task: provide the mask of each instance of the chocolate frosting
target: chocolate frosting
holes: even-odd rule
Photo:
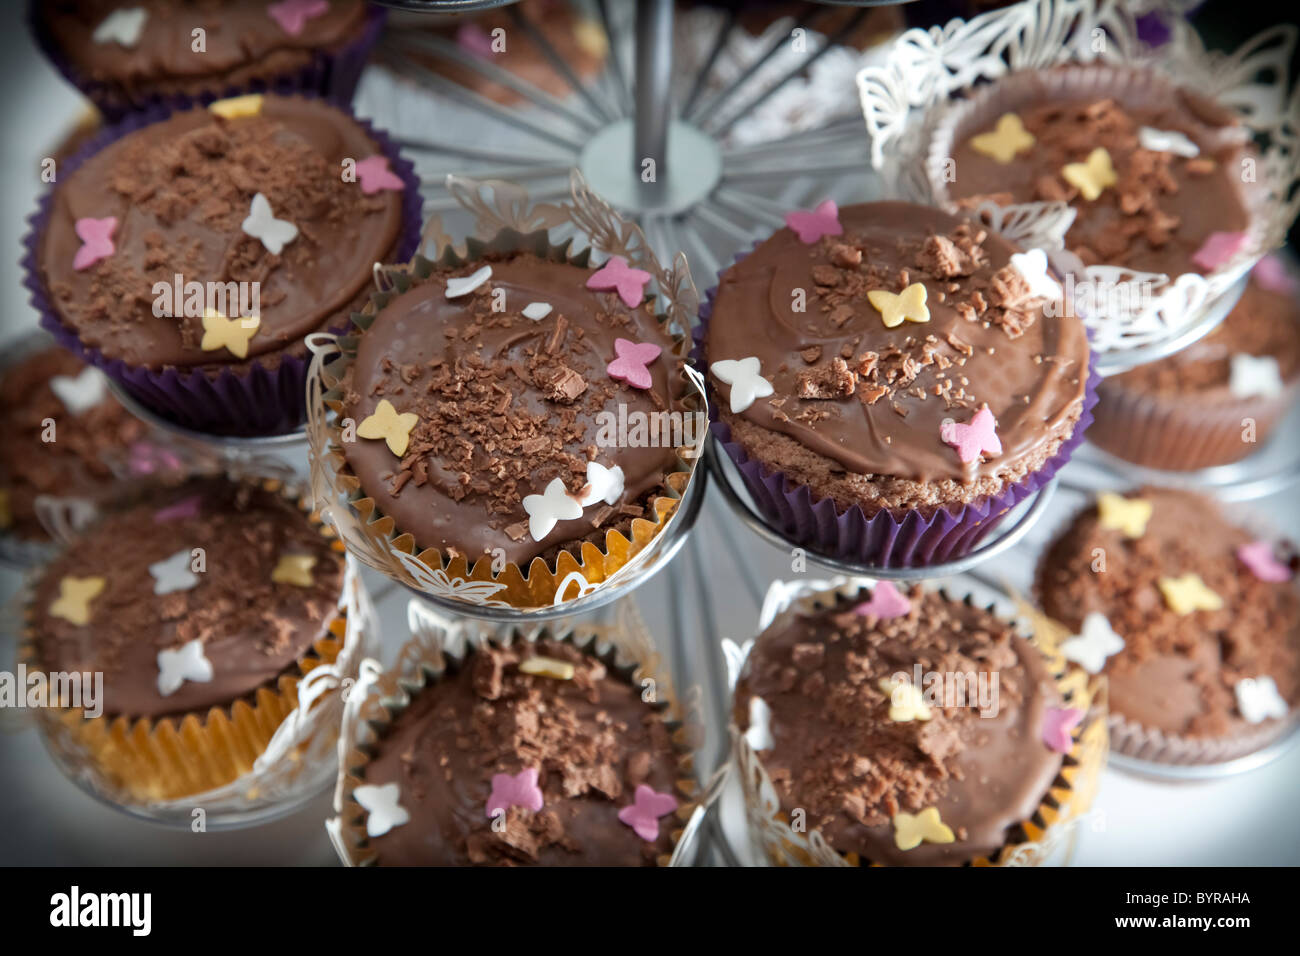
[[[358,182],[343,182],[343,160],[359,161],[379,153],[379,146],[352,117],[322,101],[300,97],[266,96],[260,116],[227,120],[203,108],[183,110],[107,145],[56,185],[48,224],[39,244],[39,267],[60,319],[78,332],[82,342],[132,366],[216,366],[239,363],[226,348],[202,351],[202,317],[154,315],[156,281],[172,286],[177,273],[187,282],[260,282],[261,324],[249,342],[249,360],[295,346],[309,333],[343,323],[351,310],[361,305],[371,284],[373,263],[390,259],[397,248],[402,221],[401,192],[386,189],[365,197]],[[241,229],[255,194],[264,193],[276,218],[294,222],[300,232],[277,256]],[[115,253],[80,271],[72,264],[82,242],[74,230],[78,218],[116,216]]]
[[[1174,276],[1189,272],[1206,272],[1191,259],[1212,232],[1244,231],[1248,223],[1238,178],[1244,153],[1232,115],[1196,95],[1180,90],[1175,100],[1159,107],[1127,107],[1110,99],[1052,102],[1019,111],[1019,117],[1038,142],[1005,165],[972,149],[969,139],[955,148],[956,180],[949,187],[951,197],[974,204],[990,198],[1002,204],[1060,200],[1068,202],[1078,214],[1066,237],[1066,246],[1087,264],[1110,264]],[[1106,188],[1096,200],[1086,201],[1060,174],[1066,163],[1083,163],[1098,146],[1107,149],[1118,178],[1117,185]],[[1141,149],[1137,133],[1141,126],[1182,133],[1198,145],[1201,155],[1191,158]]]
[[[856,853],[865,862],[899,865],[955,865],[995,853],[1010,840],[1022,838],[1018,825],[1034,816],[1063,764],[1063,757],[1043,744],[1041,734],[1046,707],[1061,706],[1060,694],[1040,652],[990,611],[913,587],[908,615],[882,620],[853,611],[858,602],[841,597],[834,605],[808,613],[787,611],[758,637],[736,689],[734,717],[739,728],[748,730],[751,698],[759,697],[769,706],[772,748],[758,753],[787,813],[804,810],[809,830],[816,829],[840,854]],[[890,697],[878,684],[902,672],[911,680],[918,662],[923,673],[997,675],[997,715],[982,717],[977,702],[968,699],[969,706],[931,707],[931,720],[900,722],[889,718]],[[949,844],[925,842],[910,850],[898,850],[892,818],[899,810],[914,814],[933,806],[957,838]]]
[[[739,419],[789,438],[828,461],[829,472],[930,482],[947,479],[969,484],[981,478],[1017,478],[1044,459],[1046,447],[1067,438],[1082,408],[1089,352],[1085,332],[1079,320],[1044,315],[1045,300],[1030,296],[1024,280],[1008,262],[1016,247],[978,226],[933,209],[897,202],[878,202],[839,209],[843,234],[804,244],[789,227],[781,229],[721,275],[705,347],[710,362],[756,356],[775,394],[757,400],[736,417],[729,410],[730,386],[710,375],[723,420]],[[995,416],[1003,453],[964,464],[939,434],[945,418],[966,424],[985,404]],[[916,281],[925,284],[930,321],[887,328],[866,295],[874,289],[896,293]],[[796,311],[796,294],[806,295],[806,311]]]
[[[216,479],[197,479],[149,500],[106,516],[46,568],[34,586],[32,603],[34,644],[39,665],[50,671],[104,671],[104,716],[159,718],[229,705],[295,670],[317,640],[327,636],[342,588],[343,560],[315,525],[279,493]],[[178,647],[198,638],[214,672],[211,682],[185,681],[174,693],[162,697],[158,688],[158,652]],[[204,550],[206,568],[193,588],[156,596],[149,566],[196,547]],[[90,620],[84,627],[48,613],[65,576],[104,578],[106,587],[89,603]],[[283,555],[313,555],[310,587],[272,582],[272,572]],[[198,515],[157,521],[157,512],[198,495]]]
[[[676,467],[677,448],[609,444],[610,431],[602,438],[602,411],[616,417],[625,405],[628,421],[667,410],[682,411],[682,364],[649,305],[629,310],[615,294],[586,289],[591,270],[522,254],[494,255],[459,268],[434,273],[388,303],[361,336],[356,358],[345,375],[344,417],[361,424],[386,399],[399,412],[420,416],[400,461],[383,441],[360,438],[343,446],[347,462],[382,513],[392,517],[399,532],[412,534],[418,546],[466,556],[471,562],[500,547],[507,561],[521,565],[584,539],[603,545],[608,529],[627,531],[634,517],[653,517],[648,503],[664,489],[665,475]],[[588,461],[624,471],[624,491],[611,506],[602,501],[584,508],[582,517],[560,521],[540,542],[532,537],[523,497],[542,493],[557,476],[574,496],[586,487]],[[618,338],[659,345],[663,353],[648,365],[652,380],[650,389],[635,388],[606,374]],[[490,264],[493,275],[469,295],[448,299],[447,278],[471,274]],[[521,310],[534,301],[550,304],[553,311],[537,321],[524,317]],[[504,293],[504,311],[492,311],[499,293]]]
[[[366,4],[360,0],[331,0],[325,13],[306,19],[298,35],[289,34],[269,13],[267,0],[46,0],[39,5],[42,24],[56,48],[92,80],[112,84],[134,93],[179,93],[218,92],[259,78],[264,79],[289,73],[311,64],[314,50],[335,50],[355,37],[365,21]],[[94,42],[93,33],[112,11],[129,8],[143,8],[148,12],[136,44],[128,47],[116,42]],[[195,52],[192,31],[199,27],[205,31],[205,50]]]
[[[1038,595],[1044,612],[1076,633],[1088,612],[1101,612],[1125,642],[1125,648],[1105,661],[1111,710],[1144,726],[1190,737],[1225,737],[1251,729],[1237,711],[1234,687],[1240,679],[1272,676],[1282,697],[1294,708],[1300,701],[1300,590],[1295,582],[1262,582],[1236,557],[1236,549],[1256,537],[1228,522],[1212,500],[1188,492],[1145,488],[1130,495],[1153,503],[1153,512],[1140,539],[1101,526],[1095,505],[1082,511],[1042,557],[1037,572]],[[1157,584],[1160,577],[1175,577],[1197,573],[1205,585],[1223,599],[1223,609],[1179,615],[1168,607]],[[1092,570],[1098,549],[1105,551],[1105,574]]]
[[[632,800],[638,784],[676,798],[677,760],[663,710],[643,701],[641,689],[570,643],[545,638],[534,644],[480,648],[425,689],[382,732],[371,760],[359,771],[365,785],[399,784],[401,804],[411,820],[369,841],[380,865],[549,865],[629,866],[654,865],[658,856],[671,852],[675,815],[660,816],[657,840],[645,841],[617,816]],[[519,806],[508,809],[500,833],[486,813],[494,774],[514,774],[537,768],[544,807],[535,812]],[[574,665],[572,680],[521,673],[519,663],[538,655]]]
[[[102,498],[115,480],[109,462],[125,455],[130,444],[145,437],[145,425],[125,410],[105,389],[104,398],[92,407],[74,414],[53,391],[49,381],[56,376],[78,377],[87,367],[63,348],[49,348],[36,353],[5,372],[0,381],[0,488],[6,503],[0,510],[0,530],[11,531],[24,539],[44,540],[48,538],[35,512],[35,499],[41,495],[93,499]],[[46,420],[54,421],[54,441],[44,441]]]
[[[1232,357],[1237,354],[1274,357],[1278,362],[1280,377],[1285,384],[1300,381],[1300,304],[1289,294],[1264,288],[1252,277],[1242,296],[1222,324],[1207,336],[1166,358],[1139,366],[1116,378],[1127,388],[1163,394],[1195,394],[1206,399],[1233,400],[1230,389]]]

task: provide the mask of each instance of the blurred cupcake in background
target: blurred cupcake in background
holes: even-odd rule
[[[1300,696],[1300,591],[1296,573],[1300,565],[1294,546],[1236,525],[1211,500],[1189,492],[1144,488],[1129,494],[1106,493],[1079,514],[1041,557],[1037,572],[1037,595],[1045,615],[1061,624],[1063,655],[1089,672],[1105,674],[1110,690],[1112,748],[1118,753],[1167,764],[1206,764],[1226,761],[1261,749],[1294,728]]]
[[[1168,357],[1108,378],[1098,388],[1099,401],[1089,439],[1105,450],[1128,461],[1154,468],[1182,471],[1233,463],[1262,447],[1300,395],[1300,287],[1288,264],[1276,254],[1264,257],[1254,269],[1242,297],[1219,327],[1201,340]]]
[[[669,864],[696,812],[690,736],[652,657],[648,648],[608,631],[469,639],[468,645],[416,639],[403,650],[398,672],[388,677],[401,689],[378,685],[360,704],[359,719],[345,722],[337,819],[327,824],[345,864],[390,866],[652,866]]]
[[[167,490],[141,486],[133,500],[107,512],[37,574],[26,598],[22,658],[31,672],[104,675],[95,714],[69,700],[43,714],[51,744],[71,772],[91,779],[94,790],[120,803],[145,805],[215,790],[250,772],[279,726],[298,705],[297,684],[318,665],[335,661],[342,645],[347,616],[342,604],[345,560],[326,529],[278,483],[199,478]]]
[[[145,407],[182,427],[213,434],[259,435],[289,432],[303,422],[308,334],[345,326],[349,313],[367,301],[375,262],[405,261],[415,250],[421,225],[418,181],[384,135],[320,98],[254,94],[217,103],[137,114],[97,136],[64,169],[35,217],[27,241],[27,284],[45,327],[65,346],[104,371]]]
[[[393,13],[392,30],[411,40],[426,35],[455,43],[461,53],[503,70],[551,96],[563,99],[576,93],[527,29],[519,26],[515,15],[522,15],[581,82],[591,82],[603,71],[609,52],[608,40],[600,23],[584,15],[577,4],[562,0],[523,0],[507,9],[490,10],[468,15],[413,12]],[[411,49],[411,58],[467,89],[505,106],[527,105],[528,100],[517,91],[487,78],[480,72],[442,57]]]
[[[316,93],[346,104],[350,101],[361,71],[383,23],[382,8],[357,0],[224,0],[175,3],[162,0],[46,0],[29,4],[32,28],[41,47],[66,78],[114,120],[126,112],[178,96],[211,100],[236,93],[274,89]]]
[[[147,429],[111,396],[106,378],[42,336],[13,343],[5,349],[7,366],[0,371],[0,533],[7,542],[49,542],[49,530],[42,524],[42,512],[51,520],[64,502],[82,502],[90,506],[111,494],[116,475],[114,465],[128,459],[134,446],[145,441]],[[8,554],[11,548],[0,544],[0,553]]]
[[[1055,841],[1050,828],[1085,811],[1104,749],[1104,731],[1088,690],[1064,677],[1064,670],[992,607],[914,586],[904,591],[887,582],[814,592],[780,613],[754,641],[735,687],[733,718],[751,834],[772,863],[832,865],[977,865],[1048,862]]]

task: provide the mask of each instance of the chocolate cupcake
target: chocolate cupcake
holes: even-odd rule
[[[50,536],[40,520],[41,501],[57,502],[72,499],[95,503],[109,495],[116,480],[115,466],[129,462],[132,447],[146,440],[146,426],[127,412],[109,393],[106,379],[99,371],[84,365],[67,351],[53,346],[39,348],[0,373],[0,526],[0,532],[24,541],[47,542]]]
[[[316,93],[349,103],[366,59],[382,24],[382,12],[361,0],[283,0],[269,3],[258,0],[225,0],[175,3],[162,0],[47,0],[31,4],[31,22],[39,43],[65,77],[112,117],[175,96],[212,99],[231,94],[277,88]]]
[[[514,10],[487,10],[473,16],[419,12],[394,15],[393,29],[401,36],[413,38],[428,36],[454,41],[461,52],[508,73],[551,96],[561,98],[573,95],[573,88],[531,36],[516,23]],[[609,54],[609,44],[602,27],[565,0],[525,0],[514,5],[579,80],[592,81],[602,72]],[[478,71],[440,56],[423,55],[414,47],[411,58],[461,86],[494,102],[512,106],[530,102],[523,95],[505,85],[493,81]]]
[[[793,539],[843,557],[879,565],[924,565],[965,553],[1015,505],[1043,484],[1068,457],[1090,419],[1089,342],[1077,318],[1060,315],[1059,285],[1048,273],[1042,251],[1026,253],[978,224],[929,208],[888,201],[838,209],[828,201],[811,213],[790,214],[788,224],[721,274],[702,339],[717,416],[715,432],[738,465],[761,508]]]
[[[1143,466],[1181,471],[1226,464],[1240,460],[1263,445],[1300,395],[1300,306],[1296,298],[1296,284],[1276,257],[1265,257],[1255,269],[1241,299],[1218,328],[1208,336],[1169,357],[1106,379],[1099,387],[1095,421],[1088,439],[1112,454]]]
[[[868,590],[849,587],[821,595],[783,612],[756,639],[735,687],[734,711],[751,827],[775,863],[794,857],[802,862],[901,865],[989,864],[1039,855],[1022,845],[1039,840],[1069,800],[1083,747],[1079,739],[1090,704],[1082,695],[1067,697],[1045,655],[990,608],[915,587],[905,594],[885,581]],[[774,788],[779,806],[763,807],[762,790],[745,770],[750,754]],[[804,856],[771,829],[773,812],[803,835]]]
[[[1061,201],[1077,214],[1065,237],[1066,248],[1085,266],[1110,265],[1174,277],[1190,272],[1205,275],[1239,255],[1246,246],[1251,216],[1240,173],[1250,135],[1230,111],[1145,69],[1071,65],[1045,71],[1019,73],[984,91],[972,104],[956,111],[936,139],[931,156],[951,156],[956,172],[937,185],[941,195],[968,209],[990,199],[1000,205]]]
[[[250,771],[281,723],[299,704],[296,688],[306,673],[337,656],[344,633],[343,589],[344,559],[324,529],[274,482],[259,484],[202,477],[175,488],[140,494],[140,501],[107,513],[37,575],[26,601],[24,658],[29,671],[103,674],[102,691],[93,714],[66,701],[51,713],[47,731],[80,771],[89,773],[103,790],[125,803],[149,803],[212,791]]]
[[[526,237],[506,230],[489,244],[472,243],[468,259],[445,255],[437,264],[418,256],[410,271],[392,271],[396,289],[377,296],[365,312],[356,316],[357,334],[341,341],[343,360],[327,375],[324,402],[337,413],[325,466],[337,470],[368,530],[432,570],[428,574],[408,560],[377,565],[393,574],[416,567],[420,587],[439,569],[449,581],[472,575],[486,596],[516,606],[549,605],[567,595],[564,581],[580,576],[579,591],[606,580],[652,540],[672,515],[689,476],[695,436],[703,433],[684,371],[686,340],[672,336],[645,290],[652,274],[615,257],[596,271],[588,267],[587,252],[572,258],[537,233]]]
[[[1294,726],[1300,695],[1300,592],[1295,583],[1296,555],[1231,523],[1209,499],[1187,492],[1145,488],[1127,497],[1108,493],[1078,515],[1041,558],[1037,573],[1037,594],[1043,610],[1071,635],[1060,646],[1066,657],[1109,681],[1113,747],[1119,753],[1163,763],[1200,764],[1225,761],[1258,750]]]
[[[349,313],[365,304],[376,262],[404,261],[414,251],[420,226],[418,184],[383,136],[336,107],[314,98],[252,95],[215,104],[135,116],[106,133],[61,172],[28,237],[27,282],[46,327],[65,344],[116,379],[143,405],[181,426],[208,433],[252,435],[288,432],[302,422],[307,348],[303,340],[314,332],[345,327]]]
[[[680,726],[653,680],[609,652],[599,654],[590,636],[579,640],[542,634],[536,641],[475,642],[466,653],[444,657],[440,648],[420,667],[418,685],[379,722],[376,739],[348,759],[341,818],[330,826],[351,835],[338,844],[346,862],[393,866],[432,865],[653,866],[668,862],[680,837],[682,822],[691,814],[690,751],[684,745]]]

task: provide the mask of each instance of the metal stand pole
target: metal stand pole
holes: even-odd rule
[[[648,197],[661,195],[669,172],[666,165],[671,107],[673,0],[637,0],[636,69],[633,172]],[[653,162],[653,176],[648,179],[648,160]]]

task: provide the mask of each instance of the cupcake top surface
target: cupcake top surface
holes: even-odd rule
[[[1120,375],[1117,380],[1127,387],[1162,394],[1202,393],[1208,397],[1232,394],[1236,356],[1271,357],[1276,363],[1278,380],[1285,384],[1300,380],[1300,304],[1293,289],[1265,286],[1258,277],[1252,276],[1241,298],[1219,327],[1204,338],[1164,359],[1139,366]]]
[[[1157,105],[1129,106],[1110,98],[1052,99],[1020,108],[1012,116],[1034,140],[1006,160],[977,148],[985,134],[995,134],[1001,119],[956,145],[954,152],[956,179],[947,186],[950,197],[972,206],[989,198],[1001,204],[1066,201],[1077,213],[1066,237],[1066,247],[1087,265],[1108,264],[1171,276],[1212,271],[1194,259],[1213,232],[1240,232],[1249,224],[1239,181],[1245,132],[1228,111],[1181,88],[1171,101]],[[1090,199],[1072,167],[1092,166],[1100,192]],[[1107,162],[1114,177],[1104,176]],[[1107,155],[1093,158],[1098,149]]]
[[[382,730],[371,760],[359,771],[365,787],[397,786],[397,804],[406,811],[407,821],[369,839],[380,865],[654,865],[658,857],[672,852],[679,761],[664,711],[643,700],[643,689],[570,643],[544,637],[535,644],[519,641],[508,647],[482,646],[426,688]],[[374,809],[369,810],[366,825],[375,829]]]
[[[933,209],[897,202],[881,202],[840,208],[837,215],[817,214],[820,222],[806,241],[789,226],[778,231],[720,275],[705,347],[721,416],[735,427],[738,421],[790,439],[826,460],[823,471],[933,482],[948,479],[965,485],[982,478],[1018,478],[1048,458],[1048,446],[1067,438],[1082,409],[1089,353],[1085,331],[1077,319],[1045,314],[1050,305],[1010,260],[1020,250],[980,226]],[[967,425],[986,407],[993,416],[1001,453],[982,452],[965,461],[957,447],[943,440],[946,421]],[[720,376],[717,362],[757,359],[759,377],[771,386],[770,397],[733,396],[733,386]],[[881,310],[906,305],[908,317],[889,327]],[[885,293],[881,307],[870,299]],[[765,439],[746,438],[747,447]]]
[[[352,117],[319,99],[271,96],[240,101],[252,114],[227,118],[205,108],[186,109],[130,133],[102,148],[56,185],[38,256],[40,270],[60,321],[75,330],[83,344],[136,367],[225,365],[279,350],[330,324],[341,324],[352,309],[360,307],[371,285],[373,264],[395,255],[403,223],[402,183],[390,170],[377,142]],[[345,179],[354,162],[358,173]]]
[[[335,50],[358,34],[367,13],[363,0],[334,0],[318,5],[240,0],[54,0],[40,4],[40,19],[54,46],[90,79],[141,91],[169,93],[195,91],[215,82],[232,84],[291,72],[310,64],[314,49]],[[203,49],[196,49],[194,30],[203,30]],[[300,16],[293,9],[307,7]]]
[[[1042,609],[1080,639],[1066,654],[1108,677],[1111,711],[1147,727],[1182,736],[1220,738],[1250,729],[1241,707],[1238,684],[1245,679],[1271,678],[1288,710],[1300,703],[1300,591],[1296,582],[1294,557],[1288,566],[1280,548],[1227,521],[1212,500],[1187,492],[1145,488],[1126,498],[1105,498],[1081,512],[1045,553],[1038,566],[1037,587]],[[1123,646],[1109,639],[1108,632],[1118,636]]]
[[[215,479],[198,479],[106,516],[43,570],[35,585],[30,613],[36,659],[46,671],[102,671],[104,715],[155,718],[231,704],[289,672],[329,630],[342,588],[343,560],[308,517],[280,494],[256,486]]]
[[[758,637],[736,688],[734,717],[777,789],[784,811],[803,810],[808,828],[818,830],[836,852],[858,854],[863,862],[917,865],[959,864],[996,852],[1017,834],[1017,825],[1032,817],[1062,767],[1064,756],[1043,741],[1045,723],[1062,700],[1041,653],[991,611],[915,587],[905,596],[882,583],[866,602],[866,593],[811,612],[786,612]],[[918,815],[935,808],[952,839],[902,849],[899,813]],[[895,704],[926,703],[921,713]]]
[[[110,395],[103,374],[86,366],[64,349],[51,347],[34,353],[0,375],[0,515],[0,531],[10,531],[26,539],[47,539],[36,513],[36,499],[40,496],[97,499],[115,479],[110,462],[127,459],[130,445],[143,439],[147,429]]]
[[[474,561],[498,550],[523,569],[537,556],[550,560],[558,549],[586,539],[603,546],[607,531],[618,529],[627,535],[633,518],[654,518],[650,502],[662,492],[667,474],[676,469],[678,449],[650,417],[666,411],[683,415],[681,361],[648,303],[629,308],[618,294],[589,289],[592,270],[514,252],[435,272],[386,304],[361,336],[356,357],[345,374],[343,416],[357,422],[357,440],[344,442],[343,451],[365,494],[422,548],[433,548]]]

